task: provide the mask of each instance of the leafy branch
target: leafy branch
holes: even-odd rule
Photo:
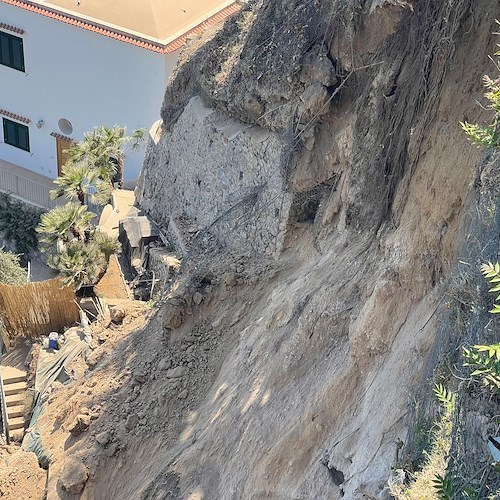
[[[490,262],[482,265],[480,269],[485,278],[492,286],[489,290],[490,293],[499,293],[495,299],[494,307],[490,312],[494,314],[500,313],[500,304],[496,303],[500,301],[500,263],[494,264]]]

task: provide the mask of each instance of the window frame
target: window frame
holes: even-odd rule
[[[2,59],[2,53],[0,49],[0,65],[11,68],[20,72],[25,73],[24,41],[22,37],[16,36],[6,32],[0,30],[0,39],[3,37],[7,39],[8,47],[9,57],[12,62],[11,64],[3,60]],[[16,66],[14,62],[14,57],[13,42],[19,43],[21,52],[21,66]],[[0,44],[1,47],[1,41]]]
[[[4,143],[21,150],[27,152],[31,152],[30,145],[30,140],[29,127],[26,125],[9,119],[5,117],[2,117],[3,133],[3,137]],[[15,127],[15,136],[17,143],[9,142],[8,139],[7,128],[8,124],[13,124]],[[19,136],[19,129],[25,129],[27,142],[27,148],[20,145]]]

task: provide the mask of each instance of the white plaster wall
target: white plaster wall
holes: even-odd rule
[[[65,118],[71,122],[74,130],[71,137],[77,140],[83,138],[83,133],[98,125],[112,126],[116,124],[125,125],[129,131],[141,127],[148,129],[159,117],[159,112],[166,84],[166,76],[173,70],[178,54],[162,55],[85,30],[15,7],[0,3],[0,21],[25,30],[23,37],[26,74],[0,65],[0,107],[30,119],[30,153],[3,143],[3,130],[0,136],[0,158],[53,178],[57,177],[57,160],[55,139],[50,136],[51,132],[63,133],[58,129],[58,119]],[[125,163],[125,179],[137,179],[142,166],[144,152],[143,148],[137,152],[128,153]],[[39,130],[34,124],[40,119],[44,119],[44,126]]]

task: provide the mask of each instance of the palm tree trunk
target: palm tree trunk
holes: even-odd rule
[[[85,195],[83,190],[80,186],[77,190],[77,196],[79,201],[81,205],[84,205],[85,203]]]
[[[119,158],[118,165],[118,173],[117,171],[118,177],[118,187],[119,189],[123,189],[123,158]]]

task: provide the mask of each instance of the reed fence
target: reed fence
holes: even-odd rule
[[[0,334],[7,348],[11,348],[17,339],[25,338],[34,340],[48,334],[52,331],[62,332],[64,328],[70,326],[79,319],[78,307],[75,301],[75,292],[73,287],[63,286],[61,281],[57,278],[55,279],[18,286],[0,284]]]

